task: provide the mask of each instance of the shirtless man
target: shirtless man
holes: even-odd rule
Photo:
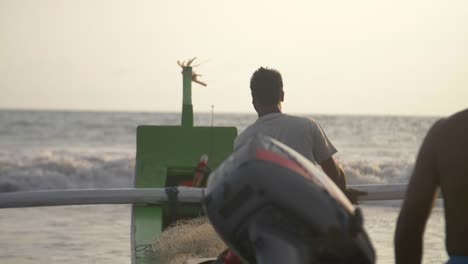
[[[352,203],[357,203],[357,197],[367,193],[351,189],[347,189],[344,172],[334,159],[333,156],[337,151],[331,143],[318,123],[312,119],[301,117],[283,114],[281,104],[284,99],[284,94],[281,74],[275,70],[261,67],[251,76],[250,86],[252,97],[252,103],[259,117],[256,122],[245,129],[235,140],[234,149],[238,148],[258,133],[274,138],[287,145],[314,163],[320,165],[324,171],[347,196]]]
[[[395,251],[396,263],[421,263],[422,256],[423,236],[426,223],[432,209],[434,200],[437,194],[438,187],[443,194],[446,225],[446,248],[450,258],[448,263],[452,264],[459,263],[468,263],[468,136],[468,109],[437,122],[429,131],[420,149],[413,174],[410,180],[403,205],[398,219],[395,236]]]

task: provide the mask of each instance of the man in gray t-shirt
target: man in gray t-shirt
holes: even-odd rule
[[[252,97],[252,103],[259,117],[255,122],[244,130],[235,140],[234,145],[235,150],[241,146],[258,133],[271,137],[287,145],[301,154],[314,163],[321,166],[324,171],[347,196],[354,204],[357,200],[357,196],[367,194],[351,189],[347,189],[344,173],[335,160],[333,156],[337,151],[327,137],[322,129],[317,122],[309,118],[287,115],[282,113],[281,103],[284,99],[284,94],[281,74],[276,70],[260,67],[252,76],[250,82],[250,86]]]
[[[235,140],[234,147],[236,149],[244,144],[254,136],[260,134],[274,138],[284,143],[298,152],[318,166],[326,160],[331,158],[337,151],[325,134],[320,126],[314,120],[307,118],[288,115],[281,113],[271,113],[260,117],[251,125],[242,132]]]

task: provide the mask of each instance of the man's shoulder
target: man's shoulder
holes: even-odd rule
[[[468,130],[468,109],[462,111],[447,117],[439,119],[435,122],[429,131],[426,137],[430,140],[444,141],[446,144],[446,140],[460,140],[460,138],[468,138],[468,133],[465,132]]]
[[[284,114],[284,116],[283,118],[290,121],[295,122],[306,124],[316,124],[316,121],[312,118],[303,116],[295,115]]]
[[[449,124],[461,124],[467,126],[468,126],[468,109],[465,109],[450,116],[441,120],[446,120],[445,122]]]
[[[234,145],[235,147],[239,145],[244,143],[244,141],[252,135],[256,129],[255,127],[257,126],[256,123],[254,123],[248,126],[241,132],[238,135],[235,139],[234,141]]]
[[[451,117],[464,118],[468,118],[468,108],[463,110],[462,110],[452,115]]]

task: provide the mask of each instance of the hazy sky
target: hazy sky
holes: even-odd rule
[[[149,111],[180,111],[182,84],[180,69],[175,62],[197,56],[201,61],[210,60],[196,68],[209,87],[194,85],[193,96],[194,110],[207,112],[213,104],[216,112],[252,112],[249,84],[250,75],[261,65],[278,69],[283,75],[285,94],[284,112],[319,113],[434,115],[447,115],[468,107],[468,1],[455,1],[402,0],[382,1],[309,1],[255,1],[189,0],[185,1],[125,0],[0,0],[0,108]]]

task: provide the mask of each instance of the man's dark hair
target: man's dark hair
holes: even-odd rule
[[[250,87],[253,98],[261,105],[268,106],[275,105],[280,101],[283,89],[283,84],[281,75],[279,71],[272,69],[260,67],[259,69],[254,72],[251,78],[250,83]]]

